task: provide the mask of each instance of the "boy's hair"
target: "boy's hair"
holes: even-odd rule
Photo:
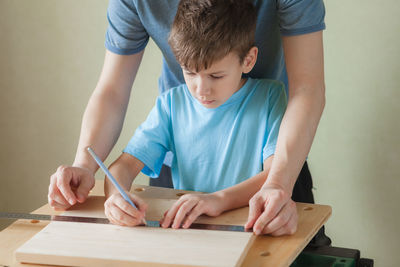
[[[224,57],[231,52],[236,52],[241,65],[250,48],[254,46],[257,11],[251,2],[247,0],[181,0],[172,26],[168,41],[177,60],[181,65],[190,70],[194,70],[197,72],[203,69],[207,69],[210,65]]]

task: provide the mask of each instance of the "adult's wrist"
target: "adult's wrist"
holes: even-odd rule
[[[276,177],[268,177],[268,178],[263,185],[262,184],[261,190],[269,188],[273,188],[284,191],[287,195],[291,197],[293,189],[293,186],[290,186],[290,183],[281,181],[283,180],[282,178],[280,179]]]
[[[96,162],[91,158],[87,157],[89,156],[84,156],[76,155],[76,157],[72,165],[73,167],[77,167],[85,169],[92,173],[93,175],[94,176],[99,167],[98,166]]]

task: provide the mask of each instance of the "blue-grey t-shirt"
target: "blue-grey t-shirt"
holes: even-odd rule
[[[184,83],[182,71],[171,50],[167,41],[170,28],[175,16],[179,0],[110,0],[107,15],[109,23],[106,35],[105,47],[115,54],[126,55],[137,53],[143,50],[151,37],[161,50],[163,55],[162,73],[159,79],[159,91],[163,92]],[[324,29],[325,8],[322,0],[254,0],[253,2],[258,11],[256,34],[256,45],[259,50],[257,62],[249,76],[253,78],[265,78],[283,81],[287,89],[287,77],[282,46],[281,36],[297,35],[319,31]]]

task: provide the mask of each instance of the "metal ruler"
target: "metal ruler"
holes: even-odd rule
[[[35,220],[42,221],[40,220],[51,221],[73,222],[86,223],[110,224],[110,221],[106,218],[84,217],[73,216],[57,215],[34,214],[28,213],[20,213],[4,212],[0,212],[0,218],[11,219],[16,219]],[[253,229],[245,229],[244,226],[234,225],[205,224],[199,223],[192,223],[189,229],[208,230],[226,231],[245,232],[251,232]],[[156,228],[161,227],[159,221],[146,220],[147,226],[141,225],[138,227],[152,227]]]

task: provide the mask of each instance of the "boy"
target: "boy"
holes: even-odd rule
[[[282,83],[268,80],[256,80],[243,78],[242,74],[250,72],[256,62],[258,52],[254,44],[257,11],[249,1],[204,1],[182,0],[179,5],[169,38],[171,48],[182,68],[186,84],[174,88],[159,96],[153,109],[146,120],[137,130],[120,157],[111,165],[110,170],[124,188],[128,191],[134,178],[140,171],[152,177],[158,177],[166,152],[171,150],[175,155],[171,166],[174,188],[207,192],[207,194],[188,194],[183,196],[166,212],[162,223],[162,227],[187,228],[201,214],[216,216],[225,211],[247,205],[250,199],[260,188],[265,181],[272,161],[279,128],[286,106],[286,97]],[[105,192],[107,199],[105,206],[105,213],[112,223],[131,226],[139,224],[145,215],[146,205],[139,197],[130,195],[138,207],[138,211],[130,206],[106,178],[105,183]]]

